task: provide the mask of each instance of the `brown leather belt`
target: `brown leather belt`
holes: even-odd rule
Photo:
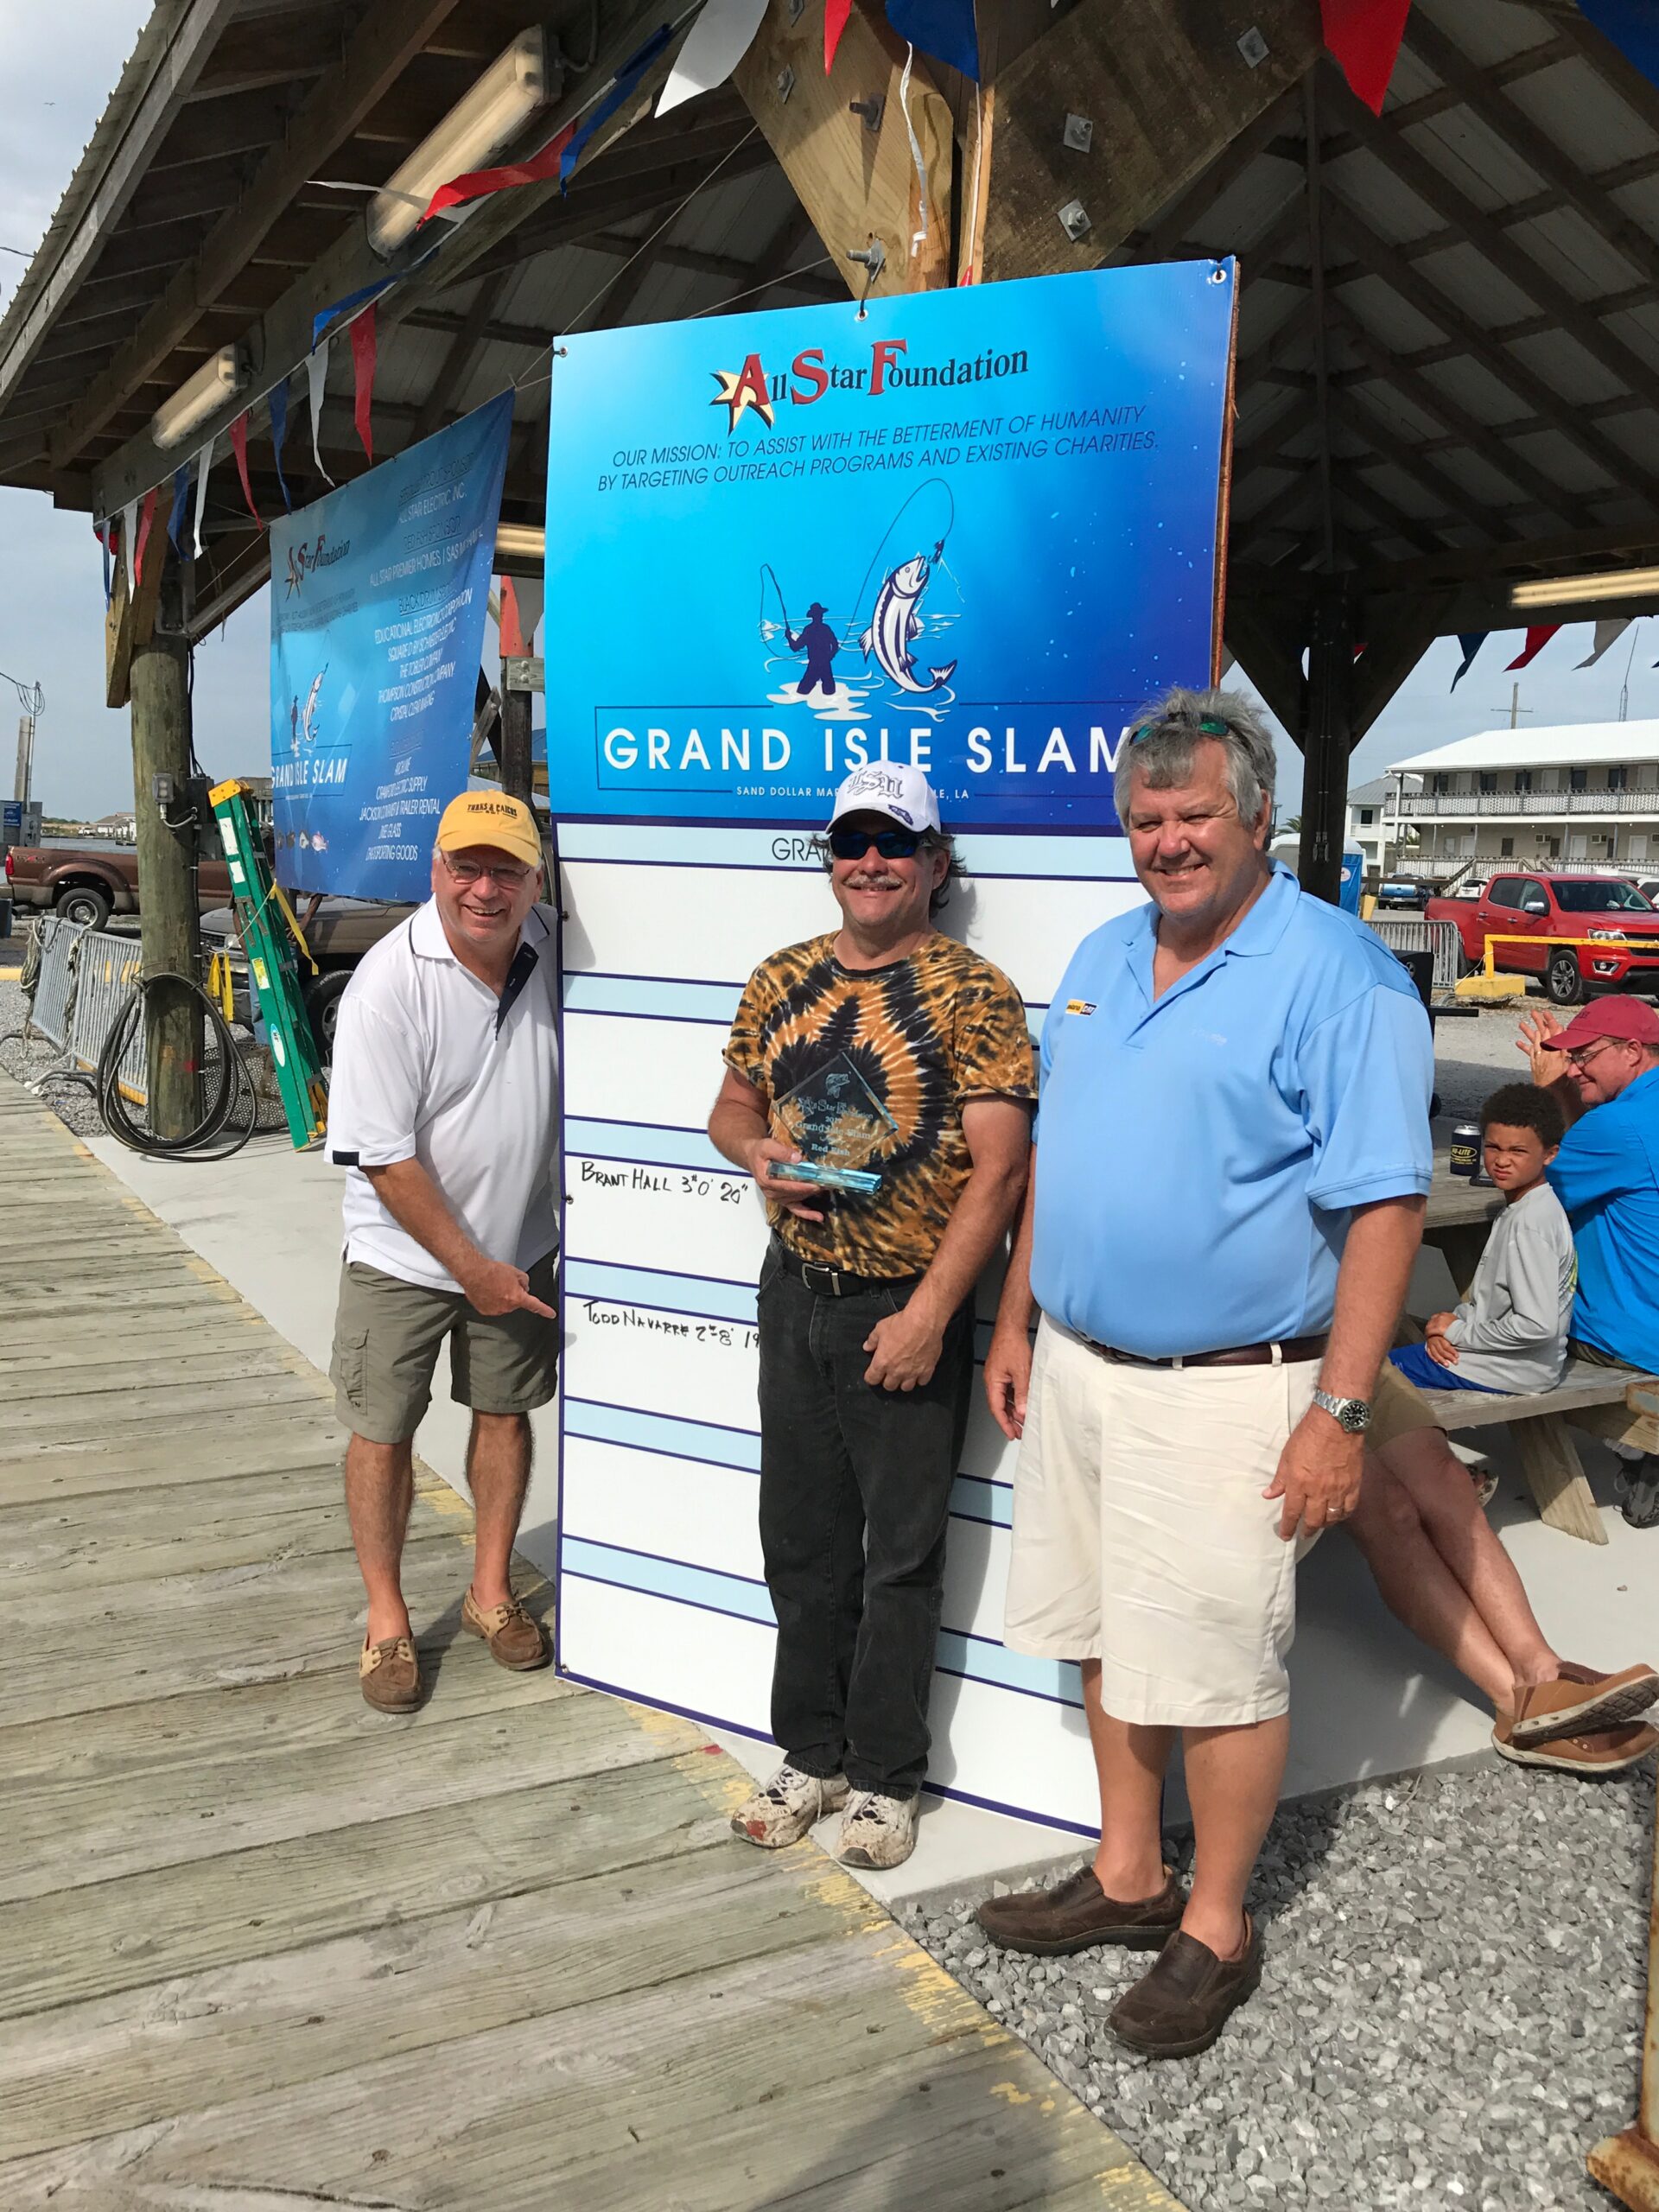
[[[1206,1351],[1181,1357],[1151,1359],[1080,1338],[1086,1348],[1109,1362],[1147,1368],[1178,1370],[1194,1367],[1256,1365],[1306,1362],[1322,1357],[1328,1344],[1328,1333],[1291,1339]]]

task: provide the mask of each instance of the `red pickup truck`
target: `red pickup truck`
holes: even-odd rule
[[[1552,872],[1495,874],[1477,899],[1441,897],[1426,902],[1426,919],[1452,921],[1459,930],[1465,962],[1471,969],[1483,961],[1488,938],[1518,939],[1492,946],[1496,969],[1541,976],[1547,995],[1557,1005],[1573,1005],[1592,991],[1659,993],[1659,912],[1633,884],[1622,879]]]
[[[100,928],[112,912],[130,913],[137,911],[137,862],[134,850],[86,849],[69,846],[38,848],[14,847],[5,854],[5,893],[16,906],[53,910],[67,920]],[[232,894],[226,863],[204,855],[198,869],[198,899],[202,911],[225,904]]]

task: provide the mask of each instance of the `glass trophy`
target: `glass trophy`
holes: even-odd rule
[[[897,1125],[843,1052],[836,1055],[774,1103],[774,1122],[779,1135],[798,1148],[804,1156],[799,1161],[773,1163],[772,1177],[861,1195],[873,1195],[881,1187],[881,1175],[869,1165],[896,1133]]]

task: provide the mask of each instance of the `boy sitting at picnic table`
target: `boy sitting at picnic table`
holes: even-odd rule
[[[1566,1132],[1560,1104],[1547,1090],[1513,1084],[1489,1096],[1480,1114],[1484,1169],[1504,1198],[1465,1300],[1428,1320],[1425,1344],[1394,1351],[1379,1382],[1360,1505],[1348,1525],[1392,1611],[1487,1694],[1495,1709],[1493,1748],[1511,1762],[1599,1777],[1633,1766],[1659,1744],[1659,1732],[1637,1720],[1659,1696],[1659,1672],[1641,1664],[1609,1675],[1560,1658],[1546,1641],[1513,1563],[1484,1516],[1484,1499],[1437,1426],[1422,1389],[1462,1389],[1530,1396],[1554,1389],[1565,1370],[1576,1268],[1571,1227],[1545,1176]]]

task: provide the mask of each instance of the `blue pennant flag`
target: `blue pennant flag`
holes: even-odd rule
[[[599,127],[613,115],[632,92],[642,75],[670,41],[671,26],[664,25],[620,67],[609,90],[586,118],[564,148],[560,161],[561,194],[568,193],[569,183],[583,150]]]
[[[886,13],[893,29],[918,50],[942,61],[977,83],[981,72],[973,0],[887,0]]]
[[[1452,680],[1451,690],[1455,690],[1458,683],[1467,672],[1489,632],[1459,633],[1459,642],[1463,651],[1463,658]]]
[[[376,298],[399,280],[399,275],[389,276],[346,296],[314,315],[312,346],[313,351],[329,326],[343,315],[346,315]]]
[[[1659,18],[1650,0],[1580,0],[1580,12],[1649,79],[1659,86]]]
[[[171,505],[167,524],[167,535],[182,558],[185,550],[181,535],[187,511],[189,486],[189,465],[187,461],[175,472]]]
[[[288,387],[285,377],[273,387],[269,396],[269,406],[276,469],[285,509],[291,512],[292,504],[282,467],[282,453],[286,432],[288,411]]]

